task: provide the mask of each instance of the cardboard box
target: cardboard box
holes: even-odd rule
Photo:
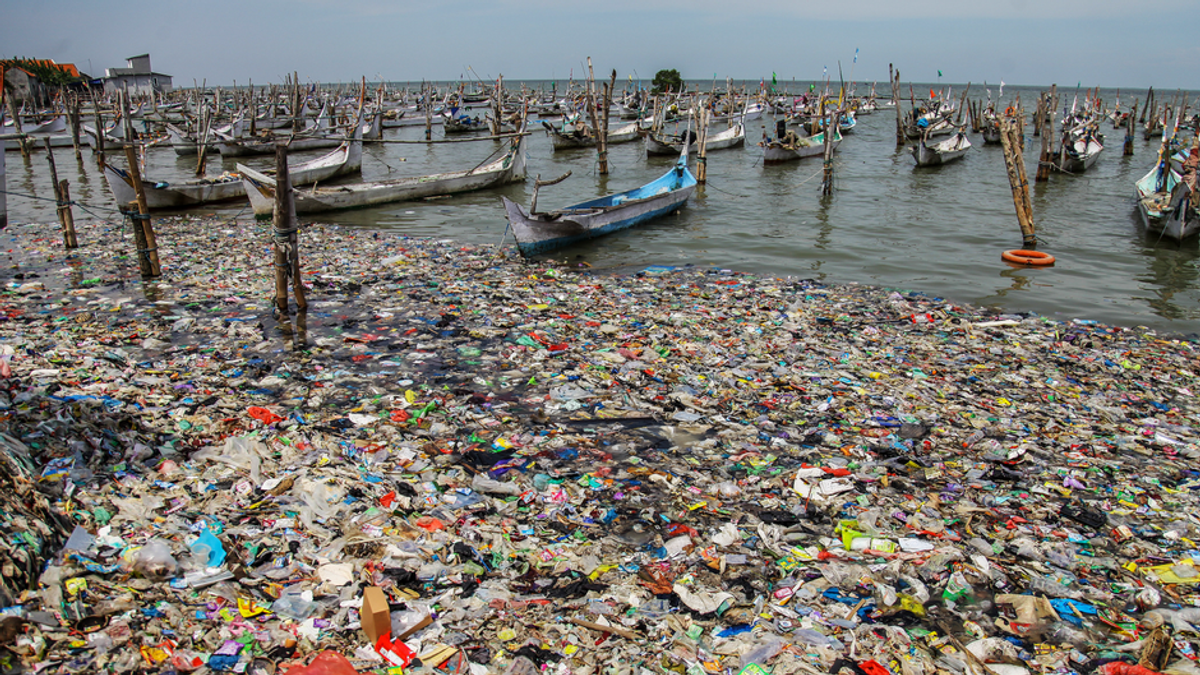
[[[371,586],[364,589],[362,606],[360,612],[362,630],[371,644],[375,644],[381,635],[389,635],[391,631],[390,607],[386,595],[380,587]]]

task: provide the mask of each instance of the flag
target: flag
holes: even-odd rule
[[[775,72],[773,70],[772,77],[772,85],[778,84],[777,83],[777,77]]]
[[[938,70],[938,77],[942,77],[942,71],[940,70]]]
[[[855,54],[853,59],[853,63],[856,63],[857,61],[857,57],[859,53],[859,48],[856,48]]]
[[[930,92],[930,97],[931,99],[936,98],[937,95],[934,90],[931,89]]]
[[[810,84],[810,92],[814,92],[815,90],[815,84],[811,83]]]

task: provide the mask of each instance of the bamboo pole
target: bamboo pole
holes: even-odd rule
[[[14,96],[4,96],[0,93],[0,97],[5,97],[9,116],[13,121],[17,144],[23,159],[28,160],[30,157],[30,142],[24,130]],[[6,92],[6,89],[0,88],[0,92]]]
[[[70,126],[73,147],[77,161],[82,159],[81,150],[81,116],[80,112],[81,104],[78,95],[71,95],[69,100],[68,119]]]
[[[1029,188],[1024,166],[1024,161],[1019,149],[1018,140],[1021,132],[1017,120],[1005,117],[1001,123],[1001,138],[1004,157],[1018,221],[1022,233],[1023,247],[1029,249],[1036,248],[1036,239],[1032,214],[1032,208],[1029,196]]]
[[[834,176],[833,159],[834,145],[832,140],[834,135],[838,133],[838,129],[840,124],[841,110],[839,108],[831,115],[829,123],[823,132],[824,148],[823,158],[824,156],[822,191],[823,195],[832,195]]]
[[[137,150],[133,143],[127,143],[124,149],[129,168],[129,172],[137,199],[138,215],[135,219],[134,233],[139,245],[137,256],[138,261],[143,277],[156,277],[161,276],[161,267],[157,250],[156,240],[141,178]],[[141,237],[137,236],[140,231]]]
[[[425,140],[429,142],[432,138],[432,111],[433,107],[432,102],[432,85],[427,85],[423,83],[425,115]]]
[[[92,92],[93,114],[93,118],[95,126],[96,144],[93,149],[94,153],[98,155],[97,160],[99,167],[105,166],[105,158],[103,124],[103,118],[100,109],[100,103],[93,90]]]
[[[1130,156],[1134,154],[1134,131],[1138,108],[1138,100],[1135,99],[1130,112],[1127,117],[1126,122],[1126,131],[1123,148],[1123,155]]]
[[[60,181],[57,174],[56,165],[50,139],[46,138],[44,142],[48,160],[55,197],[57,205],[56,212],[64,236],[64,247],[69,250],[78,247],[77,237],[75,231],[72,212],[69,203],[69,194],[68,181],[64,179]]]
[[[699,112],[698,135],[697,171],[696,178],[698,183],[705,184],[707,179],[707,149],[709,118],[710,111],[707,106],[701,105]],[[686,136],[683,143],[687,144],[689,140]]]
[[[1057,106],[1051,103],[1049,114],[1044,115],[1044,123],[1045,127],[1043,131],[1038,167],[1035,176],[1035,182],[1043,182],[1049,179],[1053,161],[1053,157],[1054,111]],[[1057,84],[1052,84],[1049,100],[1054,101],[1057,93]]]
[[[7,212],[6,161],[5,157],[6,149],[6,140],[0,138],[0,230],[6,228],[8,223]]]
[[[889,76],[892,77],[892,95],[893,103],[896,113],[896,147],[903,147],[906,142],[906,137],[900,103],[900,92],[899,88],[900,76],[898,69],[895,71],[893,76],[892,64],[889,64]]]
[[[293,194],[288,171],[287,145],[279,142],[276,146],[276,175],[275,206],[273,215],[275,283],[275,305],[279,316],[288,315],[288,286],[290,278],[296,300],[297,308],[302,311],[306,310],[307,306],[305,293],[300,273],[298,246],[298,227]]]

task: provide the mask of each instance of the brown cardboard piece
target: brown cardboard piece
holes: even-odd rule
[[[391,630],[391,622],[390,609],[386,594],[380,587],[371,586],[364,589],[362,606],[360,611],[361,627],[371,644],[375,644],[381,635],[390,634]]]

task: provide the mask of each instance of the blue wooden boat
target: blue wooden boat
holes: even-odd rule
[[[629,228],[676,211],[684,206],[696,188],[697,182],[687,165],[688,155],[685,147],[674,167],[657,179],[638,188],[588,201],[546,213],[528,213],[519,205],[506,198],[501,197],[520,252],[526,256],[536,255],[577,242]],[[536,208],[536,195],[531,210]]]

